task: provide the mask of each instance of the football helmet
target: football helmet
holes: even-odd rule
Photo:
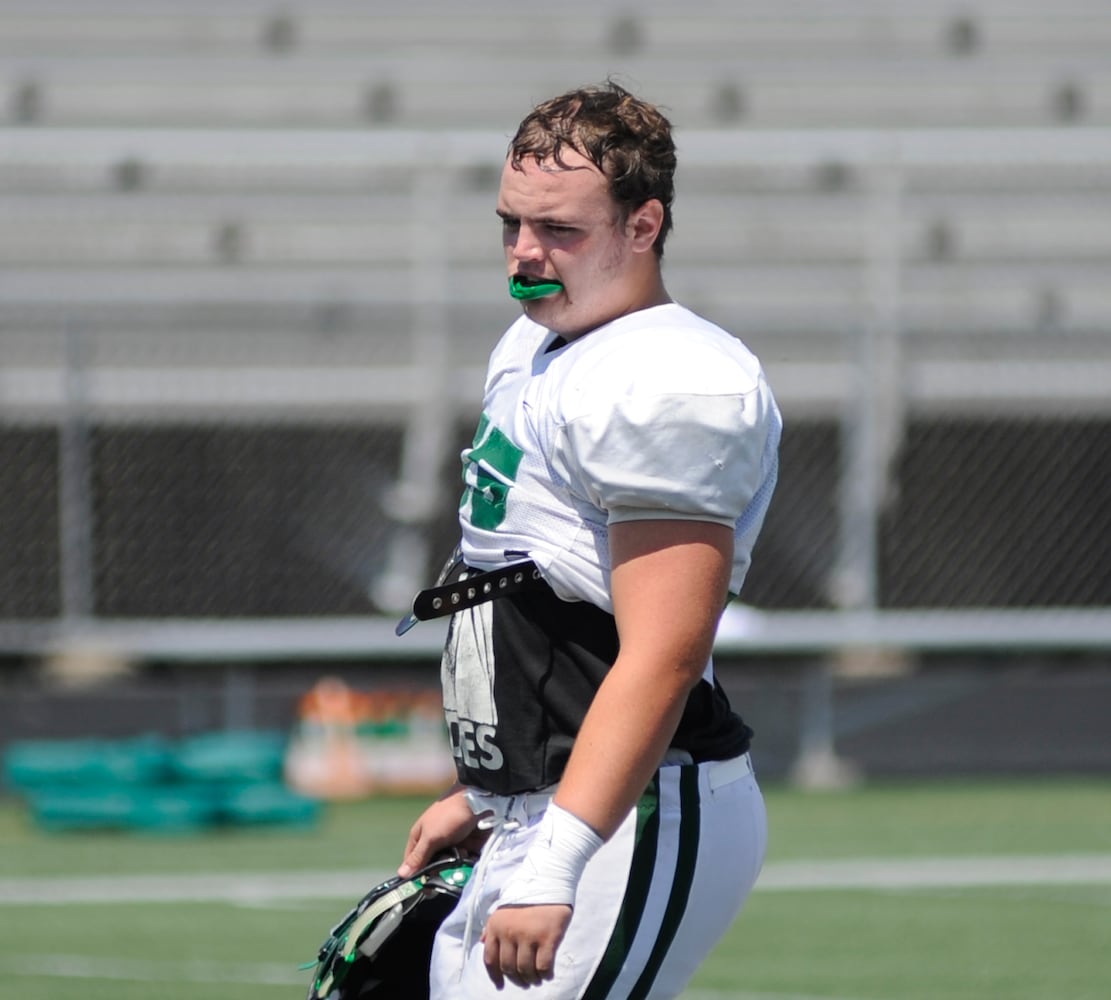
[[[394,877],[371,889],[330,932],[320,949],[306,1000],[418,1000],[429,997],[429,973],[433,941],[437,929],[456,904],[473,870],[474,859],[454,851],[440,856],[408,878]]]

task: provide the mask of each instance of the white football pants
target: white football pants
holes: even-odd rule
[[[525,1000],[660,1000],[677,997],[739,912],[762,867],[767,839],[767,819],[763,800],[747,754],[730,761],[662,766],[648,791],[615,834],[589,862],[579,885],[572,919],[557,954],[554,979],[524,990],[507,981],[500,992],[492,984],[483,961],[482,929],[506,880],[525,854],[551,792],[494,798],[505,822],[491,835],[458,904],[437,933],[431,967],[431,1000]]]

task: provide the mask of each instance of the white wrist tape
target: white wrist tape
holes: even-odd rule
[[[573,906],[578,882],[587,863],[603,843],[603,839],[589,826],[573,814],[552,803],[547,808],[520,867],[509,879],[498,901],[497,906],[514,905],[562,904]]]

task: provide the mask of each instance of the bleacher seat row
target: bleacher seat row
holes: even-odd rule
[[[74,333],[86,339],[90,365],[153,367],[203,363],[362,366],[409,364],[419,349],[413,337],[431,324],[459,365],[480,360],[512,311],[498,277],[500,252],[492,199],[507,131],[532,101],[570,85],[612,74],[667,106],[677,124],[681,155],[677,220],[666,267],[672,293],[745,336],[772,365],[844,362],[853,357],[861,330],[878,324],[899,329],[906,357],[1088,358],[1102,366],[1111,358],[1111,132],[1111,5],[1093,0],[947,2],[696,0],[686,4],[571,0],[544,17],[507,17],[504,3],[413,0],[400,9],[352,0],[198,0],[188,5],[161,0],[0,0],[0,354],[9,371],[59,370]],[[454,171],[431,180],[413,169],[422,162]]]

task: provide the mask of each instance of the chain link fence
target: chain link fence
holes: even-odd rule
[[[101,428],[89,434],[92,489],[88,523],[89,562],[71,589],[75,606],[99,617],[165,617],[358,615],[386,611],[372,599],[375,581],[385,571],[392,524],[383,514],[382,491],[398,472],[399,428],[339,427]],[[909,429],[881,526],[880,608],[1099,607],[1111,604],[1108,512],[1111,508],[1111,428],[1106,421],[1055,418],[1044,420],[942,420],[917,422]],[[790,424],[783,446],[781,484],[746,587],[745,602],[768,610],[836,607],[838,428],[833,423],[808,420]],[[76,560],[74,549],[63,555],[58,431],[7,427],[0,438],[3,472],[0,610],[7,620],[54,619],[65,611],[67,561]],[[452,531],[451,480],[446,474],[429,551],[447,551]]]

